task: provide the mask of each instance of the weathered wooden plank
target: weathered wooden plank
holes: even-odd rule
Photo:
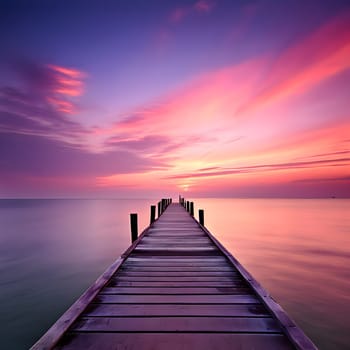
[[[71,330],[81,332],[190,332],[237,333],[249,332],[252,333],[281,333],[281,329],[273,318],[253,318],[231,317],[183,317],[130,317],[116,318],[118,317],[107,318],[85,317],[80,319]]]
[[[221,281],[198,281],[176,282],[167,281],[159,282],[142,281],[137,282],[133,281],[121,281],[117,279],[109,281],[108,286],[113,286],[136,287],[167,287],[171,288],[180,287],[192,287],[196,286],[201,287],[230,287],[245,286],[246,282],[242,280],[226,282]]]
[[[203,251],[199,250],[190,250],[192,249],[186,250],[173,250],[169,249],[149,250],[138,249],[137,251],[135,248],[135,252],[133,254],[134,257],[164,257],[169,258],[173,256],[176,257],[184,257],[182,258],[191,257],[195,257],[202,258],[209,257],[207,258],[214,257],[219,257],[221,253],[217,250],[207,250]]]
[[[230,266],[229,262],[222,260],[217,260],[210,256],[205,262],[205,259],[194,261],[187,261],[184,256],[180,259],[173,259],[170,261],[163,259],[162,260],[150,259],[146,256],[147,257],[138,257],[137,260],[130,258],[125,262],[125,266],[133,265],[134,266],[203,266],[201,267],[210,266],[215,267],[226,266]]]
[[[203,239],[208,237],[204,233],[199,231],[197,232],[181,230],[176,230],[178,231],[172,230],[167,230],[166,232],[162,231],[152,231],[148,234],[153,236],[151,237],[158,238],[175,238],[190,239],[194,236]]]
[[[164,239],[162,238],[156,241],[150,240],[148,239],[143,241],[138,245],[148,245],[148,246],[152,245],[156,245],[160,246],[163,245],[184,246],[196,246],[200,247],[205,246],[212,246],[212,242],[202,239],[196,241],[192,240],[174,239]]]
[[[235,349],[246,350],[250,349],[259,350],[292,350],[293,348],[288,341],[285,336],[277,334],[240,334],[214,333],[72,333],[67,335],[55,349],[75,350],[80,349],[93,349],[114,350],[118,349],[139,350],[191,350],[195,349],[208,350],[231,350]]]
[[[177,269],[181,268],[196,269],[196,268],[200,269],[213,268],[219,270],[223,268],[227,268],[230,266],[226,263],[213,263],[215,264],[207,263],[208,264],[202,263],[173,263],[169,264],[169,263],[154,262],[154,263],[146,261],[145,263],[139,262],[131,262],[123,264],[123,267],[128,268],[136,268],[134,269],[141,268],[170,268],[172,267]]]
[[[173,225],[165,224],[161,224],[159,223],[150,228],[149,233],[158,233],[162,234],[166,229],[166,234],[172,233],[183,232],[191,234],[197,233],[201,235],[203,234],[203,233],[199,227],[194,225],[191,222],[187,225],[178,226],[175,222]]]
[[[188,276],[183,276],[185,277],[177,276],[178,277],[172,276],[157,276],[153,277],[149,276],[134,276],[130,277],[121,275],[122,276],[116,275],[112,280],[124,281],[139,282],[145,281],[148,282],[168,282],[172,283],[177,282],[227,282],[236,281],[241,279],[241,277],[231,276],[194,276],[196,277]]]
[[[266,308],[261,304],[157,304],[156,307],[152,304],[90,304],[85,313],[84,316],[109,317],[138,316],[160,316],[187,316],[226,317],[268,317],[269,314]]]
[[[152,247],[159,249],[160,248],[185,248],[189,249],[190,248],[195,249],[202,248],[200,249],[207,248],[213,249],[213,245],[208,242],[197,243],[191,242],[143,242],[138,245],[138,248],[143,247],[153,248]]]
[[[186,242],[182,241],[166,240],[162,240],[157,242],[147,241],[140,243],[139,246],[148,246],[167,247],[209,247],[213,245],[209,242],[203,241],[198,242],[188,241]]]
[[[211,242],[207,235],[204,234],[187,236],[179,237],[178,234],[174,235],[169,235],[165,234],[161,236],[156,236],[153,234],[147,233],[142,240],[142,242],[148,241],[151,242],[156,242],[160,240],[178,241],[187,242],[200,242],[202,241],[207,242]]]
[[[204,258],[199,256],[190,257],[184,256],[177,256],[179,257],[173,256],[169,257],[165,256],[138,256],[135,254],[132,255],[125,261],[130,262],[140,262],[144,263],[149,262],[156,263],[154,262],[168,263],[170,266],[174,263],[201,263],[206,264],[213,263],[211,264],[223,263],[227,263],[227,261],[224,257],[220,256],[209,256]]]
[[[158,233],[150,232],[144,237],[149,239],[151,238],[155,240],[160,239],[174,239],[188,241],[193,239],[194,240],[198,239],[199,240],[203,240],[208,239],[207,235],[203,232],[196,234],[188,232],[183,234],[180,232],[175,233],[171,234],[170,232],[166,231],[166,233],[161,233],[163,234]]]
[[[203,276],[210,277],[219,277],[223,276],[228,277],[237,277],[241,278],[237,272],[233,271],[226,271],[222,272],[218,271],[174,271],[167,270],[161,271],[138,271],[124,270],[119,272],[116,276],[116,278],[123,277],[172,277],[205,277]]]
[[[162,265],[158,266],[147,266],[139,265],[135,266],[132,264],[123,264],[123,266],[120,270],[120,272],[124,271],[151,272],[161,272],[166,271],[166,272],[170,271],[177,272],[227,272],[239,273],[232,270],[232,268],[226,265],[217,267],[209,266],[194,266],[192,265],[188,266],[184,265],[180,266],[166,266]]]
[[[215,251],[218,252],[217,248],[213,246],[207,245],[205,247],[199,246],[173,246],[163,245],[165,246],[157,245],[150,245],[152,246],[144,245],[140,245],[140,244],[135,248],[135,252],[138,253],[141,251],[149,251],[157,253],[162,252],[162,253],[175,252],[179,251],[180,252],[187,251],[185,252],[193,253],[190,255],[193,255],[198,252],[204,253],[209,252]]]
[[[136,304],[134,303],[148,304],[152,303],[153,304],[161,303],[166,304],[177,303],[199,304],[203,303],[214,304],[256,304],[261,302],[253,295],[115,295],[99,294],[94,300],[95,303],[119,303]]]
[[[192,244],[194,245],[203,243],[212,244],[208,238],[209,237],[204,237],[200,236],[195,238],[189,236],[188,238],[184,237],[161,237],[149,236],[144,238],[141,243],[142,244],[146,243],[150,243],[154,244],[163,242],[167,243],[169,242],[183,244]]]
[[[180,287],[176,288],[160,287],[105,287],[101,292],[101,294],[157,294],[155,295],[164,294],[177,294],[175,295],[186,294],[190,295],[197,294],[235,294],[252,294],[251,288],[243,287],[202,287],[204,288],[196,287]]]

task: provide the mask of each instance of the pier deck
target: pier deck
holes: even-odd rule
[[[316,349],[313,344],[260,285],[218,241],[203,227],[179,204],[171,204],[165,211],[138,239],[119,260],[118,259],[49,330],[31,349],[39,349],[125,349],[152,350],[163,349],[167,350],[180,349],[231,349]]]

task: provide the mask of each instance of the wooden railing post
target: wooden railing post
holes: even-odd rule
[[[186,201],[186,209],[189,213],[189,201]]]
[[[161,203],[159,200],[158,205],[158,219],[161,215]]]
[[[152,224],[155,220],[156,211],[156,207],[155,205],[151,205],[150,216],[150,224]]]
[[[132,243],[137,239],[138,235],[138,226],[137,213],[131,213],[130,215],[130,219],[131,235],[131,239]]]
[[[190,213],[193,217],[194,215],[194,202],[190,202]]]
[[[199,209],[199,222],[203,227],[204,225],[204,211],[203,209]]]

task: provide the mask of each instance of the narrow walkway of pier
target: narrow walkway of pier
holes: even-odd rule
[[[117,262],[87,294],[81,298],[43,338],[32,349],[51,349],[53,344],[55,349],[127,349],[148,350],[163,349],[167,350],[182,349],[315,349],[313,345],[271,298],[238,262],[179,204],[171,204],[160,217],[143,234],[121,260]],[[85,301],[91,299],[86,307]],[[72,317],[77,319],[71,323]],[[70,323],[69,327],[63,327]]]

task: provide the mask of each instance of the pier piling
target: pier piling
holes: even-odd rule
[[[155,221],[156,207],[155,205],[151,205],[150,216],[150,224],[151,224]]]
[[[130,220],[131,234],[131,238],[132,244],[136,239],[137,241],[138,233],[138,222],[137,213],[131,213],[130,216]]]
[[[199,209],[199,222],[203,227],[204,225],[204,211],[203,209]]]

